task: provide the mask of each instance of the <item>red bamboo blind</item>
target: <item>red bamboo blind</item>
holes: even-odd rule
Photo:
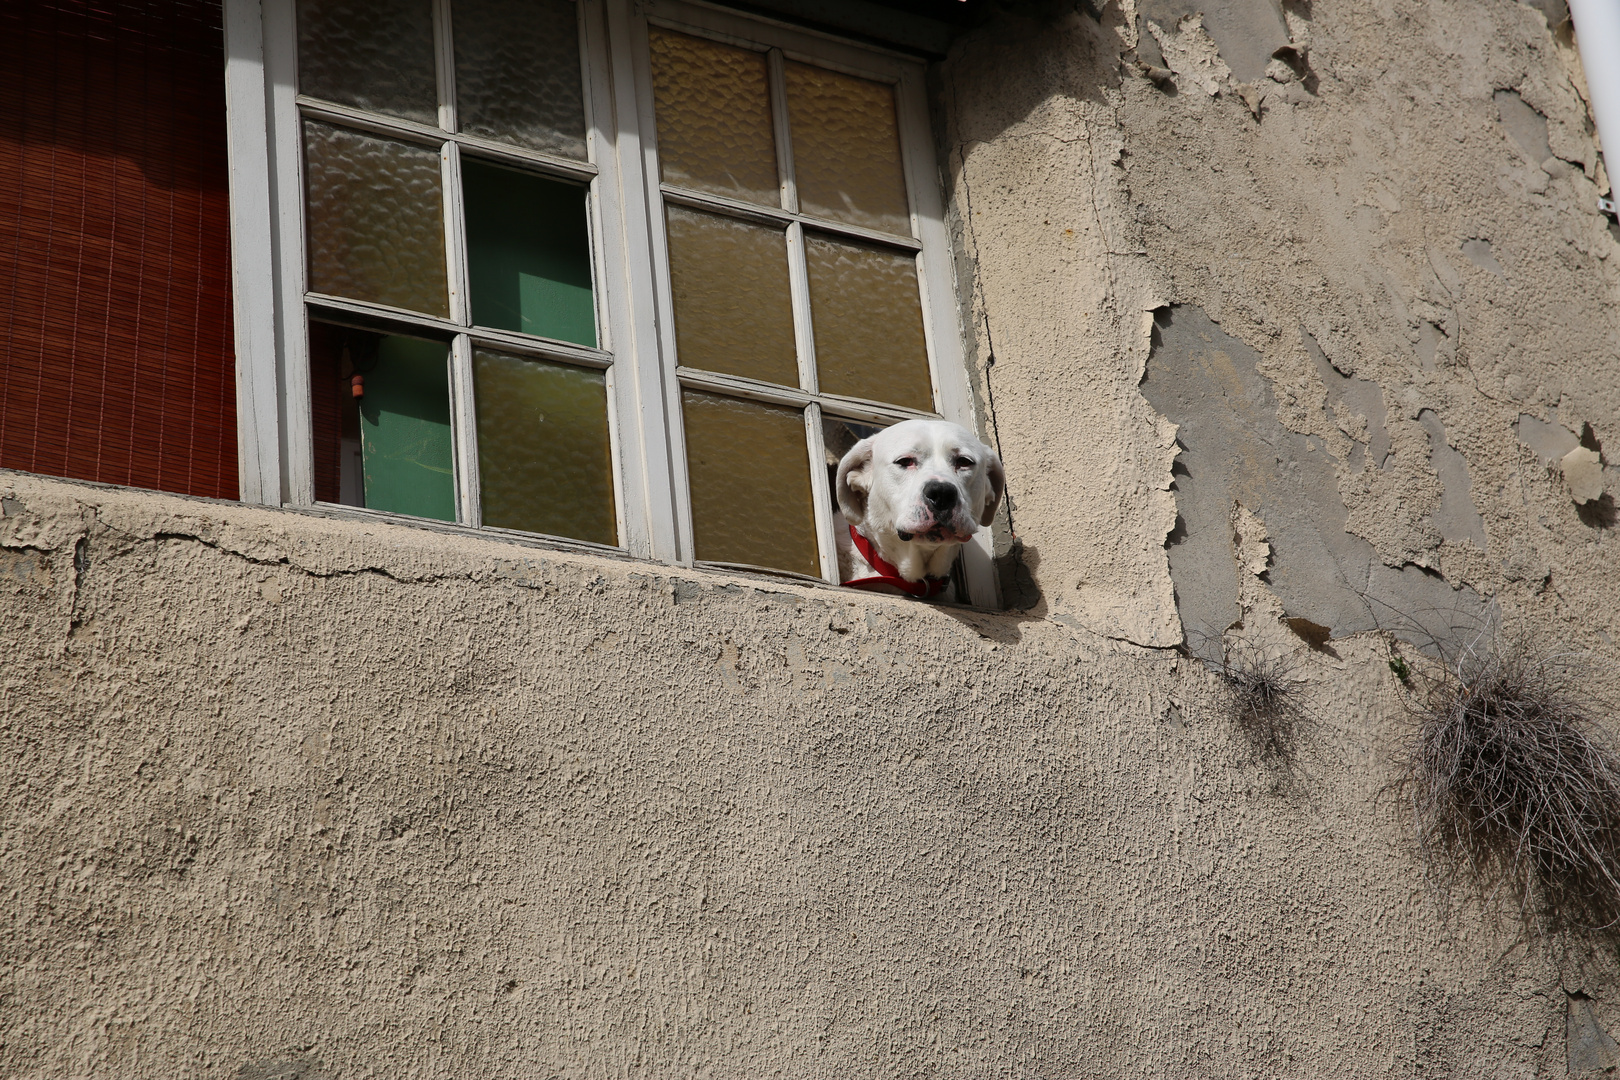
[[[236,430],[220,0],[8,0],[0,5],[0,467],[206,496],[237,498]]]

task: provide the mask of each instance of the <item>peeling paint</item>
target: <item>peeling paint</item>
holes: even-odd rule
[[[1149,401],[1177,425],[1181,452],[1175,477],[1179,524],[1168,545],[1170,570],[1189,643],[1196,654],[1215,659],[1228,613],[1242,604],[1243,581],[1228,569],[1235,557],[1252,574],[1261,573],[1234,543],[1228,521],[1236,506],[1260,519],[1270,540],[1266,584],[1284,614],[1327,627],[1335,638],[1384,626],[1422,643],[1451,640],[1457,629],[1478,626],[1483,602],[1473,589],[1457,588],[1418,566],[1385,566],[1367,540],[1350,532],[1347,510],[1339,494],[1336,462],[1320,442],[1283,427],[1273,389],[1258,372],[1259,355],[1192,308],[1173,308],[1158,323],[1158,341],[1142,388]],[[1442,496],[1432,513],[1449,528],[1459,521],[1459,537],[1484,543],[1483,525]],[[1341,402],[1350,397],[1373,413],[1378,388],[1332,373]],[[1467,506],[1467,466],[1442,458],[1452,497]]]

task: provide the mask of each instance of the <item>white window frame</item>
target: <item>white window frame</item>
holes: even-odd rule
[[[452,409],[458,519],[468,531],[506,533],[480,527],[475,415],[470,396],[472,347],[479,345],[600,369],[605,372],[619,549],[636,558],[695,565],[681,417],[682,386],[803,409],[823,579],[838,582],[831,504],[822,456],[822,407],[854,420],[880,424],[927,413],[816,393],[801,227],[915,250],[937,414],[976,430],[954,287],[954,270],[928,116],[923,63],[915,58],[690,0],[579,0],[588,165],[456,132],[451,22],[454,0],[435,0],[441,129],[378,117],[297,95],[295,0],[224,0],[241,500],[265,505],[315,507],[306,308],[358,317],[377,316],[451,337]],[[779,155],[786,152],[782,61],[799,60],[894,85],[913,232],[907,240],[794,214],[796,195],[787,181],[783,211],[659,184],[648,40],[649,23],[767,51]],[[306,292],[301,125],[305,116],[422,145],[440,145],[452,317],[447,320]],[[468,326],[459,175],[462,152],[587,184],[599,348],[587,349]],[[794,317],[804,391],[677,367],[664,221],[665,201],[787,225]],[[964,581],[975,607],[998,606],[988,529],[963,546]],[[593,550],[599,546],[560,538],[541,538]],[[397,518],[379,511],[343,507],[356,513]]]

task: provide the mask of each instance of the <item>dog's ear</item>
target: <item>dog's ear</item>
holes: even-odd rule
[[[981,527],[990,527],[1005,492],[1005,472],[1002,462],[994,452],[989,452],[987,447],[985,481],[989,486],[989,493],[977,520]]]
[[[872,478],[874,458],[872,438],[861,440],[844,455],[839,464],[836,476],[836,495],[839,506],[849,524],[860,525],[865,518]]]

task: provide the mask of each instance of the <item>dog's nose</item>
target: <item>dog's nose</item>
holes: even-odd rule
[[[950,511],[956,507],[958,500],[957,486],[936,480],[927,482],[922,489],[922,494],[930,509],[937,515]]]

